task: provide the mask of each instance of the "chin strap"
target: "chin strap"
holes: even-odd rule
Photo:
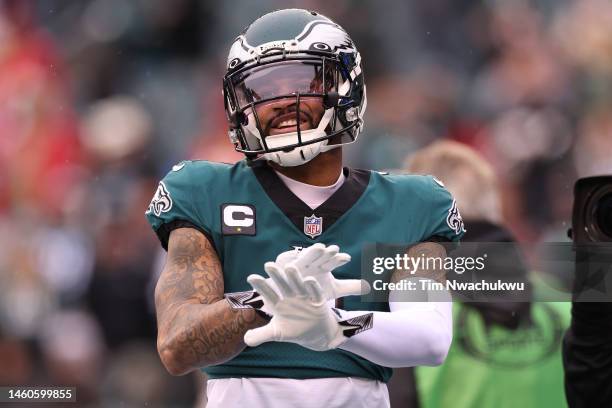
[[[319,142],[308,145],[295,148],[288,152],[283,152],[283,151],[267,153],[261,156],[267,160],[272,161],[284,167],[295,167],[307,163],[316,157],[316,156],[323,151],[321,146],[328,141],[322,141],[324,142]]]
[[[263,154],[259,159],[272,161],[284,167],[295,167],[309,162],[321,153],[333,150],[340,147],[342,145],[328,145],[326,140],[324,141],[300,147],[295,148],[289,152],[275,152]]]
[[[326,144],[322,146],[321,145],[321,150],[322,154],[324,152],[330,151],[337,148],[341,147],[341,144],[337,144],[333,145]]]

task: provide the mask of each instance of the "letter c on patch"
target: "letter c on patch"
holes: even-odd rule
[[[222,232],[225,235],[256,235],[256,220],[255,207],[251,205],[226,203],[221,206]]]
[[[246,206],[236,205],[227,205],[223,210],[223,218],[226,225],[232,227],[248,227],[253,225],[254,221],[253,212],[252,208]]]

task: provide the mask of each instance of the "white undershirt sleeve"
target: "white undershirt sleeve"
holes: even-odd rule
[[[342,344],[339,348],[356,354],[376,364],[388,367],[434,366],[442,364],[448,352],[452,339],[452,303],[450,299],[450,295],[446,294],[443,298],[449,301],[407,302],[389,301],[390,312],[373,312],[373,327],[355,335]],[[363,311],[341,311],[343,319],[359,316],[371,312]]]

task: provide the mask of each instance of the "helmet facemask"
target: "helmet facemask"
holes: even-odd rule
[[[241,145],[237,150],[288,166],[300,165],[312,159],[320,152],[329,150],[341,144],[353,141],[345,132],[336,132],[337,121],[335,108],[340,101],[339,91],[346,95],[350,84],[342,78],[341,72],[334,61],[324,58],[305,58],[274,61],[238,71],[226,79],[226,90],[228,102],[236,110],[236,133]],[[335,135],[333,144],[328,140]]]

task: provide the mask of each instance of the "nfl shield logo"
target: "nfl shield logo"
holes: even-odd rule
[[[317,217],[313,214],[312,216],[308,217],[304,217],[304,233],[308,236],[312,238],[321,235],[322,231],[322,227],[323,217]]]

